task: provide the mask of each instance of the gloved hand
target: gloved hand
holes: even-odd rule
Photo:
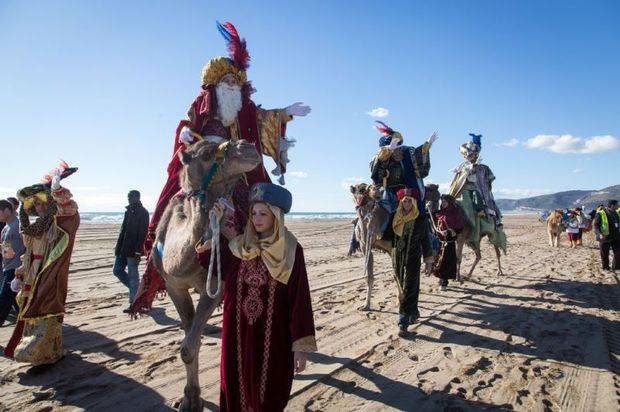
[[[61,169],[56,168],[58,169],[55,169],[53,173],[54,173],[51,181],[51,189],[54,190],[58,190],[60,187],[61,173],[62,173]]]
[[[428,138],[427,143],[429,143],[431,146],[438,138],[439,137],[437,132],[436,131]]]
[[[287,114],[291,116],[296,116],[301,117],[305,116],[311,112],[311,108],[309,106],[305,105],[301,102],[297,102],[285,108]]]
[[[194,138],[191,133],[191,130],[187,127],[183,127],[180,133],[179,139],[181,143],[188,145],[192,144],[194,142]]]
[[[20,279],[16,277],[10,283],[10,287],[12,291],[16,293],[20,291],[21,288],[23,283]]]

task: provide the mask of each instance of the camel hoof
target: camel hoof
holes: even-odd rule
[[[199,395],[196,397],[191,397],[185,396],[181,402],[179,408],[179,412],[199,412],[203,411],[204,407],[203,406],[203,401]]]
[[[502,270],[498,270],[497,272],[497,276],[503,276],[504,274]]]
[[[363,306],[362,306],[358,308],[358,310],[363,311],[370,311],[371,307],[370,308],[370,304],[368,304]]]

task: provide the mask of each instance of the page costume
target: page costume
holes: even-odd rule
[[[35,185],[20,190],[17,195],[23,205],[20,210],[20,221],[26,251],[22,257],[22,266],[16,270],[16,278],[21,281],[21,289],[16,298],[20,308],[15,329],[5,350],[5,355],[21,362],[26,362],[34,365],[55,363],[64,356],[62,344],[62,328],[68,284],[69,266],[76,234],[80,221],[77,205],[68,189],[61,187],[50,190],[46,185]],[[31,225],[28,215],[37,215],[33,208],[29,208],[29,198],[36,197],[46,202],[48,215],[40,217]]]
[[[432,262],[434,254],[428,234],[427,220],[425,215],[419,212],[417,206],[419,193],[415,190],[409,189],[401,189],[397,194],[399,204],[393,220],[394,239],[393,243],[392,262],[399,293],[399,326],[402,332],[406,332],[408,326],[413,323],[419,316],[418,304],[420,288],[420,274],[422,257],[428,263]],[[404,213],[403,202],[406,198],[412,200],[414,208],[408,213]]]

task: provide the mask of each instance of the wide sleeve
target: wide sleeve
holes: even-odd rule
[[[411,160],[414,166],[419,178],[426,178],[429,174],[431,165],[430,162],[430,153],[431,143],[426,142],[420,146],[411,149],[410,152]]]
[[[73,197],[71,193],[68,189],[61,186],[57,190],[52,190],[51,195],[57,205],[58,210],[56,215],[59,217],[72,216],[78,214],[78,208],[77,204],[73,199]]]
[[[281,138],[285,137],[286,125],[293,118],[287,114],[285,109],[272,109],[268,110],[257,106],[257,118],[259,134],[259,138],[261,142],[261,146],[264,154],[274,159],[278,164],[281,156],[280,151]]]
[[[290,330],[292,341],[292,351],[297,352],[313,352],[317,350],[313,314],[309,287],[304,256],[302,247],[298,244],[292,273],[287,285],[290,312]]]
[[[428,219],[424,217],[423,224],[423,230],[421,234],[420,233],[421,239],[420,237],[422,253],[425,262],[430,262],[434,257],[434,252],[429,235],[430,233],[430,226],[429,228],[430,223]]]

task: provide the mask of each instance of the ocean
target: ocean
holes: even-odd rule
[[[111,212],[81,212],[81,223],[106,224],[121,224],[125,213]],[[287,219],[352,219],[356,217],[356,213],[334,212],[292,212],[286,215]]]
[[[81,223],[106,224],[121,224],[125,213],[111,212],[81,212]],[[353,219],[358,216],[353,212],[348,213],[346,212],[292,212],[286,215],[287,219]],[[514,210],[512,211],[504,211],[503,215],[533,215],[538,213],[537,211],[527,210]]]

